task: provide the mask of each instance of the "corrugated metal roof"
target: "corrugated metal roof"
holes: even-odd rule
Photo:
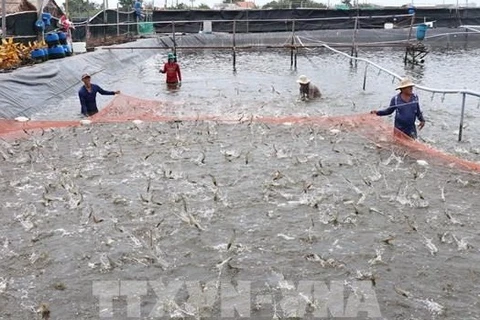
[[[6,0],[6,14],[10,14],[15,13],[27,11],[37,11],[37,5],[35,0],[31,1],[27,0]],[[62,10],[54,0],[50,0],[46,6],[45,11],[54,14],[61,14]],[[2,9],[0,4],[0,14],[2,13]]]
[[[6,0],[6,12],[7,14],[19,12],[24,11],[34,11],[36,10],[36,6],[32,3],[27,0]],[[0,13],[2,13],[2,9],[0,5]]]

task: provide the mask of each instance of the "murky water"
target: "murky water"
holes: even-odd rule
[[[296,72],[290,68],[290,55],[289,51],[267,52],[238,52],[236,62],[237,72],[233,72],[232,55],[224,51],[206,51],[178,53],[184,80],[181,90],[168,92],[164,85],[164,75],[157,72],[165,58],[162,53],[147,60],[121,65],[121,69],[103,71],[92,79],[106,89],[119,89],[125,94],[141,98],[167,101],[171,107],[169,112],[178,115],[195,115],[199,114],[222,115],[338,115],[361,113],[386,107],[394,94],[397,81],[387,74],[370,67],[367,71],[366,90],[362,90],[366,65],[360,62],[355,66],[351,66],[348,59],[325,50],[306,51],[299,54]],[[480,92],[476,70],[480,64],[480,49],[434,51],[429,54],[423,67],[406,67],[403,63],[404,52],[398,48],[388,48],[381,50],[362,50],[358,56],[368,59],[389,70],[401,75],[410,75],[417,83],[430,87],[444,89],[468,89]],[[427,119],[427,125],[420,136],[425,141],[452,153],[469,157],[475,161],[480,147],[477,142],[480,131],[474,124],[480,115],[480,99],[467,96],[462,144],[457,144],[462,100],[461,94],[441,95],[418,91],[424,114]],[[34,117],[45,119],[69,119],[79,116],[79,106],[77,94],[74,89],[71,96],[58,106],[51,106]],[[307,75],[321,90],[324,97],[320,100],[306,104],[298,101],[296,80],[301,73]],[[99,96],[99,105],[104,105],[111,100],[111,96]],[[392,122],[392,118],[384,118],[388,122]]]
[[[23,141],[0,142],[0,188],[4,201],[0,209],[0,319],[34,319],[40,304],[47,303],[52,319],[98,319],[109,312],[108,305],[99,303],[98,290],[117,287],[113,299],[113,319],[160,319],[174,317],[215,319],[249,317],[253,319],[292,318],[364,318],[366,314],[383,319],[479,319],[480,315],[478,280],[479,248],[477,207],[479,188],[477,175],[414,160],[401,152],[392,153],[355,134],[329,128],[248,123],[230,125],[211,122],[176,122],[105,125],[50,131]],[[99,85],[135,96],[168,101],[168,113],[182,115],[303,115],[363,113],[386,105],[394,92],[391,77],[368,70],[367,90],[362,92],[363,66],[351,69],[348,60],[320,51],[299,58],[297,72],[290,71],[289,54],[261,52],[239,54],[237,73],[233,73],[229,54],[209,52],[180,55],[185,80],[179,92],[166,92],[162,75],[158,74],[160,55],[118,72],[116,78],[100,77]],[[435,87],[469,87],[476,82],[475,67],[480,63],[475,52],[433,53],[422,70],[404,70],[402,53],[392,50],[361,52],[379,64],[398,73],[408,73],[424,85]],[[460,97],[427,97],[420,92],[424,112],[429,121],[421,136],[437,146],[476,159],[478,131],[473,125],[478,116],[477,101],[469,101],[464,143],[455,143]],[[305,104],[297,101],[295,79],[305,73],[321,88],[325,98]],[[74,93],[61,110],[36,116],[60,119],[76,117],[79,108]],[[224,286],[245,289],[235,297],[238,314],[222,311],[229,301],[225,295],[215,299]],[[126,299],[128,280],[141,298],[138,310],[128,309],[135,301]],[[333,291],[337,284],[343,285],[339,295]]]

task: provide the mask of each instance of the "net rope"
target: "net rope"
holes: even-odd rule
[[[104,108],[100,112],[86,120],[55,121],[16,119],[0,119],[0,139],[13,139],[24,138],[35,133],[41,133],[48,129],[72,127],[84,125],[94,125],[98,123],[119,123],[137,120],[147,122],[194,121],[215,121],[225,123],[262,123],[276,125],[296,125],[317,126],[330,131],[337,130],[355,133],[375,143],[378,147],[398,152],[404,152],[414,159],[424,159],[447,166],[469,171],[480,172],[480,163],[474,162],[451,155],[419,141],[409,138],[376,115],[368,114],[360,114],[340,116],[300,116],[296,115],[286,116],[245,116],[237,117],[205,115],[187,116],[181,116],[175,115],[165,102],[141,99],[122,94],[117,96]]]

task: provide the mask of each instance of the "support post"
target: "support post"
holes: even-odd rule
[[[351,55],[352,56],[358,56],[356,46],[356,39],[358,24],[358,16],[355,18],[354,31],[352,42]],[[353,64],[353,60],[351,57],[350,62],[351,67]]]
[[[415,13],[413,13],[411,19],[410,27],[409,29],[409,33],[407,41],[407,45],[404,60],[404,64],[406,65],[408,61],[408,55],[410,50],[409,49],[410,45],[410,41],[413,29],[413,25],[415,20]]]
[[[368,64],[366,64],[364,72],[363,87],[364,92],[366,89],[367,72],[368,68]]]
[[[6,20],[6,0],[2,0],[2,39],[5,39],[7,37]]]
[[[117,10],[116,14],[117,30],[117,37],[121,36],[120,35],[120,31],[119,18],[119,4],[117,1]]]
[[[297,68],[297,63],[298,49],[299,48],[295,47],[294,58],[294,70],[298,69]]]
[[[465,44],[464,48],[466,51],[468,44],[468,35],[470,30],[467,28],[465,28],[465,34],[464,32],[465,36]]]
[[[127,23],[128,21],[127,26],[127,34],[129,38],[130,36],[130,13],[127,13]]]
[[[139,17],[136,13],[135,16],[135,20],[136,24],[137,36],[141,35],[140,34],[139,19]]]
[[[234,20],[233,23],[232,43],[233,64],[233,71],[236,72],[236,20]]]
[[[466,97],[466,93],[462,93],[462,103],[461,116],[459,128],[459,132],[458,141],[460,142],[462,139],[463,125],[464,117],[465,105]]]
[[[106,24],[107,24],[106,2],[106,0],[104,0],[103,3],[103,19],[104,27],[103,25],[104,41],[104,45],[106,41],[106,36],[107,32],[106,28],[107,28]]]
[[[86,48],[88,48],[88,42],[90,35],[90,31],[89,26],[90,16],[88,11],[87,13],[87,19],[85,29],[85,38]],[[89,6],[89,0],[87,0],[87,9]]]
[[[68,20],[69,17],[68,10],[68,0],[65,0],[65,4],[64,2],[65,8],[65,14]]]
[[[176,46],[177,48],[176,39],[175,22],[176,21],[172,21],[172,30],[173,44],[174,48],[173,46],[173,52],[176,57]]]
[[[415,13],[413,13],[411,18],[411,22],[409,30],[408,41],[409,43],[412,35],[413,27],[415,20]]]
[[[295,38],[295,20],[292,20],[292,31],[291,48],[291,68],[293,67],[294,63],[294,56]]]

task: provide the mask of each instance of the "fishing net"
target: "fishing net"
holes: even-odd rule
[[[369,140],[379,148],[388,149],[398,153],[403,153],[414,159],[424,160],[464,170],[480,172],[480,163],[469,161],[444,152],[419,141],[411,139],[399,131],[393,129],[391,125],[375,115],[367,114],[361,114],[342,116],[268,116],[262,116],[256,115],[236,117],[228,116],[199,115],[193,116],[176,116],[176,109],[164,102],[160,101],[141,99],[125,95],[118,95],[101,111],[87,120],[55,121],[38,121],[22,119],[11,120],[7,119],[0,119],[0,138],[19,138],[50,129],[102,123],[137,121],[154,122],[185,121],[215,121],[225,123],[260,123],[276,125],[292,125],[315,126],[329,131],[334,134],[342,131],[353,132]]]

